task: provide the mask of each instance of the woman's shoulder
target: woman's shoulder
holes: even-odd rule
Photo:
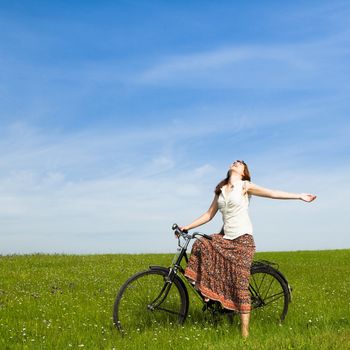
[[[254,187],[254,185],[251,181],[247,180],[242,180],[242,187],[244,194],[248,194],[249,190]]]

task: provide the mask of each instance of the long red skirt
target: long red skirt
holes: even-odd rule
[[[202,238],[197,240],[193,245],[191,255],[184,275],[194,282],[196,287],[204,297],[221,302],[224,308],[232,310],[241,313],[249,313],[251,308],[250,303],[249,284],[250,270],[255,250],[255,243],[252,235],[248,234],[243,235],[233,240],[224,239],[222,234],[213,234],[211,240]]]

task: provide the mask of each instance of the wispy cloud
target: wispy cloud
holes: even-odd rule
[[[166,137],[153,138],[161,129],[144,128],[142,135],[136,130],[124,131],[120,138],[111,130],[89,130],[68,135],[29,128],[23,124],[12,127],[12,131],[1,142],[0,212],[1,230],[0,240],[2,249],[0,253],[44,251],[82,252],[113,251],[125,252],[140,251],[140,245],[134,246],[133,242],[140,240],[144,251],[171,251],[173,242],[169,238],[170,226],[174,220],[184,224],[204,212],[212,200],[214,186],[225,174],[227,165],[234,153],[248,155],[255,181],[264,186],[295,191],[315,191],[320,197],[322,211],[329,209],[333,212],[338,205],[343,205],[340,188],[334,191],[334,186],[349,175],[349,168],[338,168],[335,178],[319,174],[320,169],[302,165],[300,156],[307,155],[308,139],[297,147],[285,147],[244,150],[243,144],[235,149],[222,149],[221,154],[213,154],[210,161],[192,161],[200,153],[189,152],[188,146],[177,153],[186,137],[177,130],[174,140],[169,144]],[[299,242],[287,246],[283,241],[268,244],[263,242],[263,237],[269,237],[283,226],[277,217],[284,218],[284,222],[295,222],[296,212],[301,224],[291,224],[291,228],[285,228],[282,237],[295,234],[291,230],[297,229],[304,233],[306,229],[311,231],[310,237],[315,237],[320,230],[326,234],[325,227],[321,228],[317,220],[320,212],[316,210],[300,209],[299,204],[270,204],[259,200],[251,202],[257,229],[259,249],[299,249],[305,242],[302,235],[297,234]],[[193,142],[205,136],[210,148],[214,141],[210,139],[210,130],[224,141],[229,136],[223,128],[213,131],[210,123],[201,127],[203,134],[196,133]],[[214,222],[204,228],[206,232],[216,231],[220,225],[219,213]],[[312,140],[313,148],[324,147],[329,139]],[[248,132],[255,125],[247,123],[241,132]],[[246,142],[254,142],[256,135],[248,134]],[[344,226],[347,219],[336,216]],[[163,131],[169,131],[170,125],[165,125]],[[338,199],[332,201],[333,192]],[[326,241],[318,247],[326,247]],[[272,219],[274,227],[269,227]]]
[[[203,71],[211,70],[224,69],[231,65],[258,59],[261,60],[280,61],[288,65],[299,67],[305,66],[306,62],[299,61],[295,55],[291,55],[291,48],[255,46],[239,46],[235,47],[231,47],[215,49],[211,51],[172,57],[167,58],[164,62],[152,67],[144,72],[140,77],[140,82],[145,82],[160,81],[166,79],[172,78],[179,74],[194,74],[203,73]]]
[[[2,166],[2,175],[0,179],[0,189],[1,253],[41,251],[96,251],[96,236],[101,235],[106,239],[101,250],[129,251],[133,250],[129,240],[127,246],[123,246],[126,236],[141,235],[158,234],[163,230],[168,230],[175,215],[194,206],[195,197],[199,195],[205,183],[205,179],[213,168],[205,165],[197,169],[189,176],[175,168],[175,161],[170,150],[167,154],[151,153],[149,164],[143,157],[142,143],[137,144],[138,157],[128,161],[130,172],[125,172],[125,165],[119,166],[113,162],[111,153],[102,163],[99,155],[104,153],[105,147],[120,148],[127,159],[133,139],[123,143],[114,137],[117,146],[112,144],[112,139],[107,141],[104,135],[87,133],[84,137],[72,138],[66,143],[66,138],[49,143],[49,135],[27,132],[27,140],[23,140],[25,148],[12,149]],[[84,150],[92,135],[95,139],[94,146],[98,150],[89,155],[88,165]],[[31,144],[33,135],[42,139],[35,144]],[[110,169],[106,171],[92,170],[102,166]],[[186,205],[180,206],[181,198],[186,200]],[[91,174],[84,174],[85,169],[90,170]],[[51,247],[50,239],[57,243]],[[164,237],[160,246],[164,248]],[[67,246],[67,241],[72,242],[71,246]],[[43,139],[47,140],[43,146]]]
[[[203,52],[183,54],[165,58],[158,63],[144,71],[135,78],[135,83],[161,85],[180,84],[199,87],[205,82],[214,88],[233,87],[247,88],[268,87],[291,87],[302,82],[308,87],[319,84],[320,78],[324,78],[324,72],[331,70],[340,79],[339,71],[341,67],[347,70],[347,64],[350,54],[348,47],[348,35],[335,35],[331,37],[309,41],[290,43],[239,45],[226,46]],[[335,86],[331,81],[327,80],[327,87]],[[333,66],[337,61],[337,67]],[[343,47],[341,42],[346,43]],[[339,79],[336,80],[339,85]]]

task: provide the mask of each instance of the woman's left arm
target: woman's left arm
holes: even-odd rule
[[[253,183],[247,181],[246,186],[246,190],[250,195],[254,195],[268,198],[277,199],[295,199],[302,200],[306,202],[310,202],[317,198],[316,197],[316,196],[311,194],[301,193],[292,193],[276,190],[269,189],[261,187]]]

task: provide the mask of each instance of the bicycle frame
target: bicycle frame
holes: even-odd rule
[[[180,230],[175,223],[172,228],[175,230],[175,234],[178,239],[178,247],[177,251],[180,253],[175,254],[170,268],[169,277],[169,281],[173,281],[174,276],[177,276],[179,269],[182,275],[184,272],[183,267],[182,269],[181,262],[184,257],[187,265],[188,261],[187,250],[190,241],[198,236],[203,237],[210,240],[212,239],[212,237],[202,233],[196,232],[189,234]],[[181,243],[181,238],[184,239],[184,244]],[[188,284],[193,287],[189,282]],[[186,282],[188,282],[186,278]]]
[[[145,276],[158,275],[157,287],[154,290],[151,283],[149,290],[153,290],[146,299],[144,304],[140,298],[137,303],[132,299],[132,307],[140,306],[140,310],[147,310],[155,315],[160,315],[164,312],[179,317],[175,318],[181,323],[186,319],[189,305],[189,287],[203,304],[203,311],[209,311],[214,316],[216,315],[227,314],[231,317],[235,311],[224,308],[219,301],[211,300],[207,300],[190,280],[185,277],[185,269],[181,264],[184,258],[187,264],[188,262],[187,250],[191,240],[197,237],[202,237],[211,240],[213,237],[197,232],[190,234],[181,230],[175,223],[173,229],[178,240],[178,249],[169,267],[153,265],[149,266],[149,270],[141,271],[130,277],[121,288],[115,300],[113,318],[115,324],[118,329],[123,331],[123,314],[128,320],[128,303],[119,303],[126,296],[127,300],[129,295],[126,290],[133,291],[128,286],[135,286],[134,282],[144,278]],[[288,310],[288,305],[291,300],[291,289],[286,279],[275,264],[264,260],[254,261],[251,268],[252,283],[249,283],[249,290],[251,295],[252,305],[253,309],[261,308],[265,309],[266,305],[274,303],[278,300],[276,308],[270,308],[272,317],[277,319],[283,322]],[[171,301],[173,296],[179,300],[175,303],[179,306],[174,308],[166,301],[169,297]],[[144,293],[141,287],[140,292]],[[253,276],[257,276],[256,280]],[[138,312],[137,308],[134,312]],[[280,295],[281,297],[275,298]]]
[[[178,276],[180,272],[182,278],[179,278],[182,283],[186,282],[186,284],[190,286],[194,290],[196,295],[204,302],[199,293],[194,287],[184,276],[184,270],[181,265],[182,260],[184,257],[187,264],[188,262],[187,249],[189,244],[192,239],[198,236],[206,237],[207,239],[211,239],[211,237],[201,233],[197,232],[190,234],[183,232],[176,228],[175,234],[178,239],[178,252],[174,257],[170,268],[166,268],[161,266],[153,265],[148,267],[151,269],[161,269],[168,272],[168,276],[158,296],[148,305],[148,309],[152,310],[157,309],[161,310],[160,306],[167,297],[174,279]],[[181,238],[185,239],[182,245],[181,243]],[[184,288],[187,293],[187,289],[184,285]]]

